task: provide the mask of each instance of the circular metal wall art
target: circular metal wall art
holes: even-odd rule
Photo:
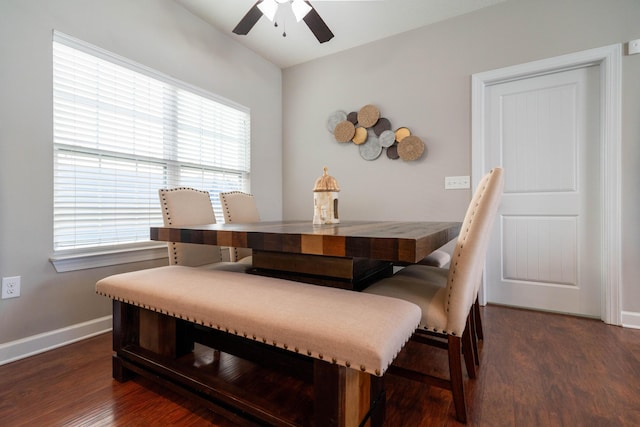
[[[398,144],[396,141],[394,144],[387,148],[386,153],[388,158],[395,160],[399,158],[398,151]]]
[[[377,159],[380,155],[382,151],[382,146],[380,145],[379,138],[375,135],[376,134],[369,129],[367,140],[364,144],[359,145],[359,151],[362,158],[366,160],[373,160]]]
[[[336,111],[330,115],[327,121],[327,128],[329,132],[334,133],[335,128],[338,123],[347,119],[347,114],[343,111]]]
[[[409,129],[405,127],[400,127],[402,128],[397,129],[395,133],[396,141],[400,142],[406,137],[411,135],[411,133]]]
[[[355,128],[355,134],[352,139],[353,142],[358,145],[365,143],[366,140],[367,142],[368,133],[366,128],[360,126]]]
[[[391,129],[391,124],[389,120],[385,118],[380,118],[374,126],[373,128],[376,134],[376,135],[380,136],[383,132]]]
[[[375,125],[379,118],[379,112],[378,108],[373,105],[368,104],[370,105],[366,105],[359,110],[357,117],[357,121],[359,125],[367,128]]]
[[[354,124],[349,121],[345,120],[340,122],[335,126],[334,135],[335,139],[339,142],[347,142],[351,141],[355,134],[355,128]]]
[[[364,105],[360,110],[347,113],[341,110],[336,111],[330,115],[327,121],[327,127],[334,136],[335,140],[341,143],[352,142],[358,146],[360,156],[366,160],[376,160],[384,149],[388,158],[394,160],[399,158],[406,161],[416,160],[423,156],[426,149],[424,142],[418,136],[413,136],[407,127],[400,127],[393,131],[389,119],[380,116],[380,110],[374,105]]]
[[[398,144],[398,154],[401,159],[406,161],[410,161],[415,160],[421,157],[424,151],[425,147],[423,141],[419,138],[415,136],[410,135],[402,139]]]
[[[384,130],[379,136],[379,138],[381,146],[387,148],[391,146],[395,143],[395,137],[396,139],[395,132],[394,132],[390,130]]]

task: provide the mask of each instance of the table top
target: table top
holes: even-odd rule
[[[386,221],[343,221],[339,224],[313,225],[311,221],[264,221],[256,223],[213,224],[167,227],[151,227],[151,240],[251,248],[256,250],[340,257],[358,257],[408,263],[416,263],[433,251],[458,236],[461,226],[461,222],[408,222]]]

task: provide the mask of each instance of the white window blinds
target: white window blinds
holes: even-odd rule
[[[248,109],[238,105],[60,33],[54,31],[53,50],[54,221],[54,250],[58,251],[105,247],[149,241],[149,227],[163,224],[157,190],[163,188],[187,186],[209,191],[218,220],[223,221],[218,192],[235,190],[248,191],[250,171],[250,115]]]

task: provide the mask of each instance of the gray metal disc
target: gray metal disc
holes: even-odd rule
[[[327,128],[333,135],[336,125],[341,122],[347,120],[347,113],[339,110],[340,111],[336,111],[330,115],[327,121]]]
[[[380,144],[379,138],[376,136],[372,129],[369,129],[368,134],[367,141],[359,146],[358,145],[361,157],[366,160],[374,160],[378,158],[382,152],[382,147]]]
[[[385,130],[380,134],[379,139],[381,146],[386,148],[389,147],[394,144],[396,136],[394,131],[390,130]]]

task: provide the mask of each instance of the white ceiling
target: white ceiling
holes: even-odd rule
[[[336,37],[321,45],[303,21],[296,23],[289,5],[281,5],[276,20],[281,21],[276,29],[271,21],[263,16],[246,36],[233,34],[232,30],[256,2],[256,0],[175,0],[193,13],[255,52],[282,68],[291,66],[440,21],[498,3],[507,0],[309,0]],[[283,27],[288,36],[282,37]]]

